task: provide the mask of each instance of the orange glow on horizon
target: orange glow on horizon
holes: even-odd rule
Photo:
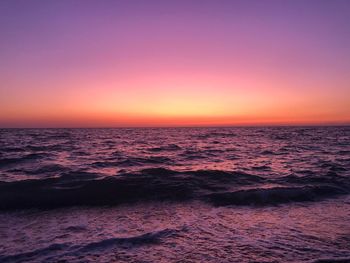
[[[202,75],[196,74],[179,77],[176,73],[170,75],[166,72],[157,71],[145,77],[141,75],[137,77],[126,76],[123,80],[106,75],[103,82],[99,76],[81,80],[68,78],[62,82],[57,84],[53,90],[39,90],[33,87],[32,91],[35,95],[35,100],[27,100],[30,93],[16,94],[17,105],[4,101],[0,115],[0,119],[6,126],[73,127],[88,127],[149,126],[195,126],[232,125],[309,124],[340,124],[349,123],[350,117],[347,107],[350,96],[330,99],[337,94],[330,94],[327,90],[323,92],[319,83],[315,82],[318,89],[317,95],[313,89],[297,91],[292,87],[298,83],[287,79],[283,81],[276,78],[272,79],[255,74],[254,81],[250,80],[244,73],[240,76],[216,75],[206,73]],[[70,89],[61,89],[61,85],[68,87],[75,85]]]
[[[301,17],[298,5],[291,1],[289,9],[277,3],[272,4],[271,9],[261,9],[259,3],[238,3],[229,1],[219,4],[214,2],[199,4],[185,2],[168,4],[150,1],[153,8],[140,9],[128,2],[87,5],[78,1],[79,13],[67,3],[56,5],[12,6],[9,0],[9,9],[18,20],[7,14],[0,15],[5,21],[0,26],[4,33],[0,54],[0,127],[33,127],[164,126],[298,124],[350,124],[350,103],[349,54],[345,34],[341,33],[348,16],[337,15],[331,19],[312,5],[305,7],[305,17]],[[43,21],[37,18],[44,14]],[[26,8],[32,9],[29,14]]]

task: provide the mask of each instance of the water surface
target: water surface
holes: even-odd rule
[[[349,261],[350,257],[350,179],[350,127],[239,127],[233,128],[66,129],[1,129],[0,135],[0,262],[55,262],[59,260],[75,262],[280,262]]]

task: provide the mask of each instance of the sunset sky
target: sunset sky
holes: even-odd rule
[[[0,0],[0,127],[79,127],[219,125],[322,124],[350,124],[350,0],[294,0],[288,1],[272,0],[162,0],[68,1]]]

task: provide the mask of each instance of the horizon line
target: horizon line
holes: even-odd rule
[[[248,127],[246,128],[253,127],[251,128],[258,127],[346,127],[350,126],[350,123],[333,123],[335,124],[327,123],[323,124],[319,123],[317,124],[255,124],[221,125],[181,125],[175,126],[177,125],[151,126],[75,126],[77,127],[71,126],[61,126],[57,127],[49,126],[18,127],[0,127],[0,129],[139,129],[170,128],[243,128]]]

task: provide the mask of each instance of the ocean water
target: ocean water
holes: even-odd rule
[[[235,127],[231,128],[176,128],[92,129],[0,129],[0,262],[350,262],[350,127]]]

